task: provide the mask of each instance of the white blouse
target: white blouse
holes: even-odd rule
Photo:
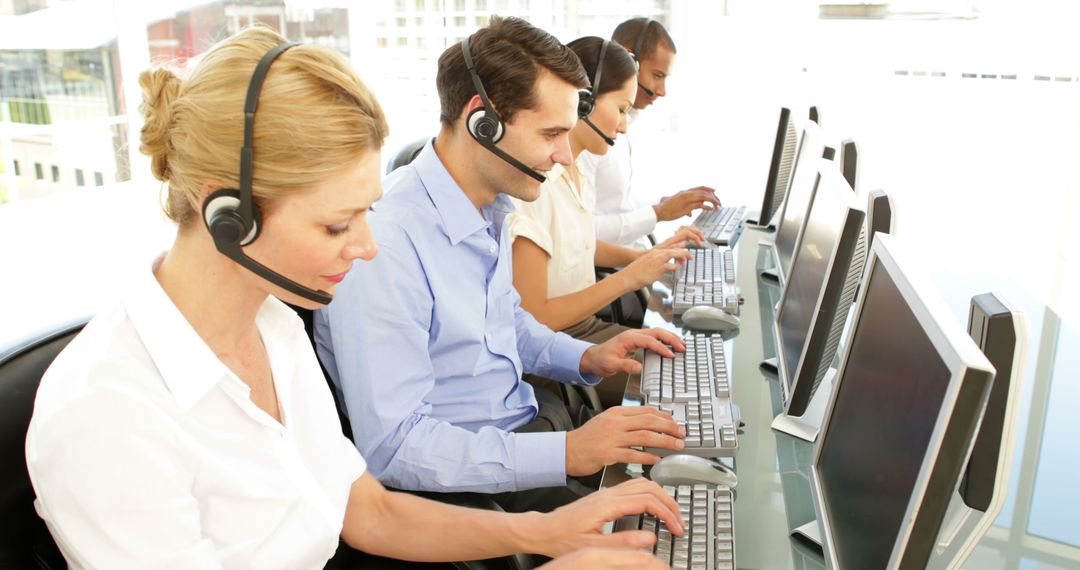
[[[26,443],[27,464],[37,497],[35,505],[72,568],[321,568],[336,550],[352,483],[360,477],[367,466],[352,443],[343,436],[333,401],[299,317],[279,301],[270,297],[258,311],[256,324],[268,352],[283,423],[279,423],[249,400],[249,388],[218,359],[174,305],[149,270],[121,305],[94,318],[58,357],[42,379]]]
[[[513,198],[516,211],[507,218],[511,242],[518,237],[528,238],[549,255],[548,272],[548,299],[578,292],[595,284],[596,229],[591,206],[594,200],[590,182],[580,175],[584,187],[579,188],[572,180],[567,170],[559,164],[548,173],[547,180],[541,186],[539,198],[533,202],[525,202]]]

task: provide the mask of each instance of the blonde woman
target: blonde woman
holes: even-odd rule
[[[143,73],[145,125],[141,149],[152,158],[154,176],[168,183],[167,213],[179,226],[173,247],[153,262],[117,307],[96,317],[57,359],[42,381],[27,439],[27,462],[37,496],[36,506],[72,568],[322,568],[343,539],[349,546],[379,555],[427,561],[479,559],[523,551],[558,556],[585,546],[644,546],[655,540],[646,534],[599,535],[604,521],[625,513],[650,511],[679,527],[673,504],[651,483],[616,487],[548,514],[511,515],[453,507],[386,490],[366,472],[364,460],[341,432],[331,395],[297,316],[276,298],[314,309],[327,301],[356,259],[371,260],[377,253],[365,216],[380,195],[379,152],[388,130],[381,107],[340,56],[318,46],[288,45],[272,31],[250,28],[214,46],[184,81],[164,69]],[[655,564],[648,556],[619,552],[587,552],[554,562],[553,566],[615,565],[628,556],[638,563]]]

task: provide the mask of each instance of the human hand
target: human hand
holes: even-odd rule
[[[637,478],[613,487],[596,492],[547,514],[540,515],[535,519],[532,528],[525,530],[532,541],[528,551],[554,557],[591,547],[644,549],[653,547],[657,537],[651,532],[639,530],[602,534],[605,524],[625,516],[647,513],[662,519],[674,535],[682,537],[684,525],[677,504],[656,484],[643,478]]]
[[[541,570],[669,570],[670,566],[662,562],[650,552],[641,550],[590,548],[576,551],[571,554],[560,557],[540,567]]]
[[[654,248],[680,248],[685,247],[685,242],[689,241],[699,246],[703,246],[705,238],[704,234],[699,228],[692,226],[681,226],[673,236],[657,244]]]
[[[713,188],[703,186],[698,186],[661,199],[657,205],[653,206],[658,221],[668,221],[677,219],[690,214],[694,210],[699,208],[710,209],[720,207],[721,203]]]
[[[636,350],[643,348],[651,350],[667,358],[675,357],[673,351],[685,352],[685,343],[677,334],[661,329],[650,328],[626,330],[605,342],[591,347],[583,353],[578,370],[584,375],[589,374],[605,377],[620,372],[636,374],[641,372],[641,363],[630,357]]]
[[[656,247],[642,253],[632,262],[619,272],[626,281],[626,292],[646,287],[661,279],[665,273],[673,271],[682,263],[691,258],[692,254],[685,249],[677,248],[664,248]]]
[[[592,418],[579,428],[568,432],[566,438],[566,473],[571,476],[585,476],[596,472],[608,465],[619,463],[656,464],[661,458],[653,453],[632,449],[636,447],[650,447],[681,451],[685,446],[684,440],[685,432],[670,415],[649,407],[639,406],[620,406],[611,408]]]

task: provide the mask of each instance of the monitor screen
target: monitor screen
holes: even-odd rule
[[[817,459],[821,499],[830,522],[829,541],[840,568],[886,568],[891,556],[950,383],[951,372],[883,263],[875,263],[866,283],[860,315],[853,327],[847,358],[835,393],[828,429],[822,433]]]
[[[797,243],[803,221],[813,196],[818,177],[818,160],[823,157],[824,147],[819,130],[813,123],[808,123],[804,131],[782,214],[778,226],[775,241],[775,250],[780,278],[786,280]]]
[[[821,183],[808,213],[802,237],[791,267],[777,316],[781,344],[779,354],[783,358],[782,379],[790,387],[802,357],[806,339],[818,306],[818,302],[825,284],[829,264],[837,241],[843,229],[848,210],[846,201],[824,187],[824,179]]]
[[[857,285],[861,277],[866,254],[864,225],[865,215],[857,206],[856,198],[832,162],[820,159],[818,187],[809,211],[776,316],[776,331],[780,359],[779,374],[786,387],[785,415],[802,416],[822,379],[827,372],[836,353]]]

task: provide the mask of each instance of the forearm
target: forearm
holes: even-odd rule
[[[632,289],[627,276],[620,271],[586,288],[574,293],[548,299],[537,307],[524,306],[539,321],[554,330],[563,330],[584,320]]]
[[[365,505],[366,512],[350,509],[350,515],[359,520],[346,520],[343,538],[351,547],[373,554],[399,559],[425,562],[486,559],[520,552],[541,553],[543,542],[542,515],[538,513],[513,514],[454,506],[420,498],[410,494],[381,490],[378,499]]]
[[[601,240],[597,240],[596,245],[596,252],[594,258],[595,265],[599,267],[608,267],[621,268],[627,266],[639,257],[641,253],[637,251],[612,244]]]

